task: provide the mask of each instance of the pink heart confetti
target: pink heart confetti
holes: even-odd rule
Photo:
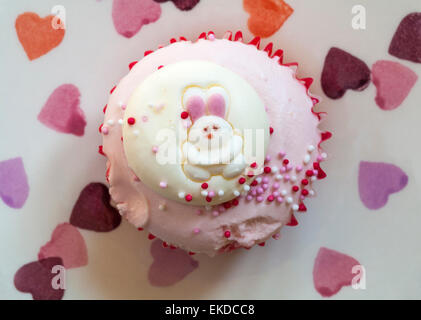
[[[23,163],[22,158],[18,157],[19,158],[14,158],[3,161],[0,162],[0,196],[6,205],[12,208],[22,208],[26,201],[28,197],[29,193],[29,187],[26,174]]]
[[[62,223],[57,226],[53,232],[51,240],[44,245],[40,250],[38,254],[38,258],[39,260],[51,257],[59,257],[61,258],[66,269],[75,268],[87,265],[88,259],[86,244],[81,234],[77,228],[68,223]]]
[[[353,266],[359,266],[360,264],[357,260],[352,257],[336,251],[327,248],[321,247],[314,262],[313,273],[313,278],[315,289],[324,297],[329,297],[339,292],[343,286],[350,286],[356,274],[352,272]]]
[[[114,0],[112,8],[112,17],[116,31],[121,35],[127,38],[131,38],[141,29],[143,25],[157,21],[161,14],[161,10],[160,5],[152,0]]]
[[[363,61],[343,50],[333,47],[329,51],[325,59],[324,65],[321,77],[322,88],[325,94],[332,99],[337,99],[342,97],[348,89],[361,91],[369,85],[370,79],[370,71],[367,65]]]
[[[372,68],[372,75],[373,83],[377,89],[377,94],[375,100],[377,105],[384,110],[392,110],[400,106],[408,95],[418,78],[416,74],[410,69],[397,62],[382,60],[375,62]]]
[[[90,183],[81,192],[73,208],[70,219],[70,223],[75,226],[84,229],[100,232],[105,232],[112,231],[120,225],[121,221],[121,216],[117,210],[110,205],[110,197],[107,186],[101,183]]]
[[[151,246],[151,254],[154,260],[149,269],[148,278],[151,285],[163,287],[172,285],[182,280],[190,273],[196,269],[199,265],[198,261],[194,260],[186,251],[179,249],[171,249],[163,247],[163,242],[159,240],[155,240]]]
[[[19,269],[15,274],[14,279],[14,284],[17,290],[31,294],[34,300],[61,300],[64,294],[64,289],[58,288],[56,289],[52,287],[52,279],[58,275],[52,272],[54,266],[62,266],[62,260],[58,257],[49,257],[51,258],[44,259],[26,264]]]
[[[80,93],[77,87],[72,84],[64,84],[55,89],[48,99],[38,116],[38,120],[46,126],[61,133],[69,133],[78,136],[83,136],[86,123],[84,112],[80,108]]]
[[[392,164],[379,162],[360,161],[358,180],[360,198],[364,205],[369,209],[379,209],[386,205],[390,194],[401,191],[408,183],[408,177],[402,169]]]

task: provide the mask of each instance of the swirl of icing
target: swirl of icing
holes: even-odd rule
[[[253,162],[253,174],[259,174],[262,169],[269,138],[269,128],[268,119],[262,101],[254,89],[241,77],[229,70],[214,63],[198,60],[189,60],[167,65],[147,77],[134,91],[128,103],[123,124],[123,140],[125,152],[129,166],[143,183],[166,198],[194,205],[213,205],[227,201],[237,196],[244,186],[245,181],[239,182],[239,178],[245,178],[247,183],[250,166]],[[205,181],[206,188],[202,188]]]

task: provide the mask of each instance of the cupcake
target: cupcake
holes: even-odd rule
[[[274,51],[272,43],[259,50],[260,38],[255,38],[249,43],[243,42],[241,31],[234,36],[229,32],[220,40],[212,32],[201,34],[197,41],[175,40],[153,52],[147,51],[142,59],[129,65],[130,71],[111,91],[108,103],[104,109],[105,119],[100,129],[104,141],[99,151],[107,157],[106,176],[112,201],[122,216],[140,230],[147,229],[149,239],[161,238],[165,247],[186,249],[190,254],[203,253],[211,256],[239,248],[249,249],[257,244],[263,246],[270,237],[278,239],[283,226],[296,224],[294,213],[307,210],[304,201],[315,195],[314,182],[326,176],[319,164],[326,156],[319,143],[330,135],[317,129],[321,116],[312,109],[318,100],[309,94],[308,89],[312,82],[312,78],[298,79],[296,75],[297,64],[282,64],[282,50]]]

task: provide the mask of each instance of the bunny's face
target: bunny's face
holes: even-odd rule
[[[213,150],[226,147],[233,135],[233,130],[231,126],[227,121],[222,118],[215,116],[203,116],[196,121],[191,128],[189,134],[189,141],[201,150]]]

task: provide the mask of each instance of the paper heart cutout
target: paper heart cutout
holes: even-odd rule
[[[192,9],[201,1],[199,0],[153,0],[158,3],[162,3],[170,1],[179,9],[183,11],[187,11]]]
[[[329,51],[325,59],[324,65],[321,77],[321,83],[324,93],[329,97],[333,99],[337,99],[342,97],[348,89],[360,91],[366,88],[370,82],[370,70],[366,64],[361,60],[345,51],[338,48],[332,47]]]
[[[275,33],[284,23],[294,11],[289,5],[282,0],[243,0],[244,9],[250,14],[248,21],[248,28],[255,36],[268,37]]]
[[[127,38],[131,38],[141,29],[143,25],[154,22],[159,19],[161,12],[160,5],[152,0],[114,0],[112,8],[112,18],[116,31],[121,35]]]
[[[18,38],[24,49],[29,59],[30,60],[34,60],[47,53],[59,45],[63,39],[65,32],[63,28],[55,29],[53,27],[53,22],[54,16],[50,15],[44,18],[39,17],[36,13],[30,12],[26,12],[16,17],[15,26]]]
[[[86,124],[85,116],[80,107],[80,93],[77,87],[71,84],[64,84],[55,89],[46,102],[38,116],[38,120],[46,126],[61,133],[68,133],[83,137]]]
[[[389,47],[388,53],[396,57],[418,63],[421,63],[421,12],[413,12],[404,17],[400,23],[393,37]]]
[[[392,110],[400,106],[407,96],[416,82],[418,77],[415,72],[397,62],[382,60],[375,63],[372,67],[372,74],[373,84],[376,86],[377,92],[375,100],[377,105],[384,110]]]
[[[110,196],[107,187],[101,183],[90,183],[82,190],[73,208],[70,219],[70,223],[75,226],[84,229],[100,232],[105,232],[112,231],[120,225],[121,221],[121,216],[117,210],[110,205]]]
[[[39,260],[51,257],[61,257],[63,264],[66,269],[75,268],[87,265],[88,259],[86,244],[81,234],[77,228],[68,223],[62,223],[56,227],[52,234],[51,240],[41,247],[38,256]]]
[[[329,297],[340,291],[343,286],[350,286],[354,278],[357,274],[352,272],[353,266],[359,266],[360,264],[357,260],[352,257],[336,251],[327,248],[321,247],[314,262],[313,273],[313,278],[315,289],[324,297]]]
[[[380,162],[376,162],[360,161],[358,180],[360,198],[364,205],[369,209],[378,209],[386,205],[390,194],[401,191],[408,183],[408,177],[402,169],[392,164]]]
[[[53,278],[57,276],[57,274],[52,272],[53,267],[59,265],[63,266],[61,258],[57,257],[52,257],[50,258],[44,259],[23,265],[15,274],[14,279],[14,284],[17,290],[31,294],[34,300],[61,300],[64,294],[64,289],[56,288],[58,289],[53,288],[52,283]]]
[[[26,201],[28,197],[29,193],[29,187],[26,174],[23,163],[22,158],[21,157],[5,160],[0,162],[0,196],[6,205],[12,208],[22,208]]]
[[[159,240],[155,240],[151,246],[150,252],[154,260],[149,269],[148,278],[151,285],[163,287],[172,285],[182,280],[190,273],[196,269],[199,265],[198,261],[194,260],[186,251],[179,249],[171,249],[163,247],[163,242]]]

